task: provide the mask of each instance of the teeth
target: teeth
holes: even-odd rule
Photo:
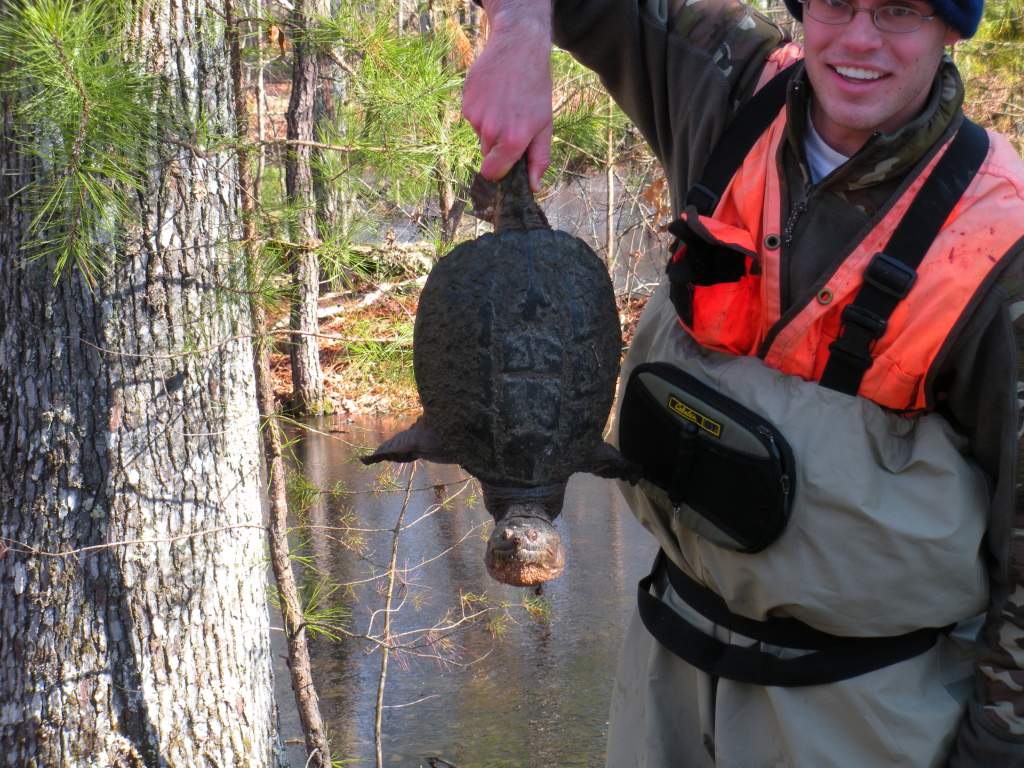
[[[882,74],[878,72],[864,69],[849,67],[840,67],[838,66],[834,68],[838,73],[845,77],[853,79],[872,80],[880,78]]]

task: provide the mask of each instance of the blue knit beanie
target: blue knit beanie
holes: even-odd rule
[[[965,39],[972,37],[975,33],[980,22],[983,10],[984,0],[928,0],[935,10],[936,14],[950,26],[959,31],[960,35]],[[785,0],[786,5],[793,16],[802,21],[803,6],[796,0]]]

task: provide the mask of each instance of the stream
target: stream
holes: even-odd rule
[[[418,462],[398,546],[392,635],[410,647],[390,655],[384,696],[383,763],[387,766],[430,766],[429,757],[438,757],[459,768],[530,768],[548,766],[591,768],[603,765],[608,709],[616,660],[635,597],[636,584],[654,558],[655,542],[634,520],[611,481],[575,474],[569,483],[563,511],[556,524],[566,549],[566,570],[537,596],[532,590],[499,585],[488,576],[482,559],[491,523],[473,484],[459,468]],[[411,419],[342,419],[315,421],[318,432],[294,432],[292,450],[304,481],[292,485],[332,489],[295,521],[292,547],[306,557],[295,569],[309,596],[311,584],[323,581],[349,586],[319,592],[318,607],[350,609],[346,630],[356,635],[381,635],[388,565],[395,527],[405,499],[410,470],[392,466],[363,467],[355,458],[361,447],[371,447],[410,423]],[[336,762],[361,768],[375,766],[374,718],[382,655],[377,644],[359,637],[333,641],[320,636],[311,641],[313,671]],[[279,631],[273,633],[282,739],[302,741]],[[305,765],[303,746],[289,743],[286,756],[291,766]],[[483,611],[479,618],[450,627],[464,615]],[[280,627],[280,616],[272,611],[272,625]]]

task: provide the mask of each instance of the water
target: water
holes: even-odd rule
[[[614,258],[610,272],[618,295],[649,292],[661,277],[669,254],[667,248],[673,237],[656,231],[650,204],[638,196],[652,179],[652,173],[630,172],[629,167],[623,166],[617,170],[612,214],[614,222]],[[558,185],[545,191],[541,205],[551,226],[572,234],[587,243],[602,259],[607,260],[607,176],[603,173],[572,174],[564,173]],[[424,239],[420,225],[408,217],[390,219],[384,229],[392,229],[400,242],[415,242]],[[474,225],[475,219],[468,213],[463,216],[460,237],[470,238],[490,229],[489,225]],[[370,241],[378,243],[384,232],[373,232]]]
[[[405,523],[418,522],[400,536],[398,565],[409,569],[397,589],[392,632],[415,632],[461,614],[459,594],[484,594],[501,629],[496,637],[487,620],[470,623],[427,644],[423,634],[406,635],[420,640],[418,648],[392,655],[388,668],[383,723],[383,764],[395,766],[427,766],[427,757],[438,756],[461,768],[584,767],[603,766],[608,707],[617,654],[635,598],[636,583],[654,557],[654,541],[633,519],[611,482],[587,475],[575,475],[570,482],[563,512],[557,523],[568,556],[565,573],[545,586],[539,600],[530,590],[499,585],[488,576],[482,561],[490,520],[471,485],[443,509],[434,512],[439,496],[462,489],[465,476],[459,468],[420,463],[417,467]],[[365,468],[353,459],[353,444],[374,446],[409,422],[366,420],[338,424],[329,420],[319,426],[345,430],[325,436],[305,434],[293,449],[307,479],[324,488],[343,482],[346,491],[310,508],[307,521],[314,526],[337,526],[342,515],[350,515],[350,525],[368,529],[393,529],[402,505],[408,474],[389,467]],[[348,758],[353,766],[374,766],[373,722],[381,655],[366,639],[336,643],[319,640],[312,643],[313,667],[335,759]],[[305,550],[315,568],[337,583],[354,582],[385,571],[393,545],[390,532],[367,533],[358,553],[328,539],[338,531],[312,532]],[[384,607],[383,580],[337,591],[327,602],[352,606],[351,631],[366,634],[372,611]],[[280,666],[277,682],[284,737],[300,739],[286,669]],[[524,597],[539,601],[539,618],[522,607]],[[302,747],[290,747],[291,765],[303,766]],[[374,633],[380,633],[383,615],[374,617]],[[380,493],[382,472],[389,491]]]

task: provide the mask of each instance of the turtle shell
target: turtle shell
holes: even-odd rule
[[[425,420],[449,458],[483,481],[509,486],[537,486],[565,480],[597,449],[613,399],[621,348],[621,336],[612,284],[602,260],[581,240],[559,230],[537,229],[489,234],[458,246],[433,268],[422,292],[415,324],[414,369]]]

